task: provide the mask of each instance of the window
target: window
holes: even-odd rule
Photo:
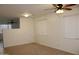
[[[5,29],[11,29],[11,25],[9,24],[1,24],[0,26],[0,30]]]
[[[65,37],[66,38],[79,38],[79,20],[78,16],[70,16],[68,17],[64,17],[64,24],[65,30],[64,28],[65,33],[64,31]]]
[[[1,24],[0,27],[0,33],[4,32],[2,31],[6,29],[11,29],[11,25],[9,24]]]

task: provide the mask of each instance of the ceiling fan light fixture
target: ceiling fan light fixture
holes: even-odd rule
[[[57,13],[63,13],[64,12],[63,9],[60,9],[55,12]]]

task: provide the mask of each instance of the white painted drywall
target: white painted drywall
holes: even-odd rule
[[[3,31],[3,35],[4,39],[3,37],[4,41],[4,47],[8,47],[18,45],[24,44],[31,43],[34,41],[34,35],[33,31],[34,33],[33,24],[33,20],[31,19],[26,18],[22,17],[20,17],[20,29],[13,29],[5,30]]]
[[[49,15],[45,15],[41,17],[35,18],[35,22],[34,23],[31,19],[21,18],[20,17],[21,24],[21,28],[19,29],[15,29],[5,30],[4,33],[4,46],[6,47],[18,45],[29,43],[34,42],[34,41],[41,44],[54,48],[55,48],[66,51],[76,54],[79,54],[79,40],[71,39],[64,39],[64,21],[62,20],[70,19],[62,16],[63,15],[51,14],[47,14]],[[77,16],[75,16],[75,19],[79,19],[79,17]],[[69,16],[73,19],[74,19],[73,16]]]
[[[56,15],[58,14],[48,14],[50,15],[43,16],[35,19],[36,21],[35,20],[36,27],[35,25],[36,31],[36,40],[37,38],[36,42],[50,47],[59,49],[65,51],[70,52],[75,54],[79,54],[79,40],[71,39],[64,39],[64,20],[66,20],[65,17],[64,17],[60,14]],[[77,15],[75,19],[79,19],[79,15],[78,17]],[[73,16],[69,16],[73,19],[74,19]]]

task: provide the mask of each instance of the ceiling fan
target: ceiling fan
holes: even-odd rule
[[[57,13],[63,13],[65,9],[66,10],[71,10],[73,9],[69,7],[77,5],[75,4],[52,4],[52,6],[54,6],[56,10],[54,11]],[[53,8],[52,7],[52,9],[53,9]]]

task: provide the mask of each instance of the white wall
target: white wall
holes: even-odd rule
[[[5,30],[3,31],[3,35],[4,39],[3,37],[4,41],[4,47],[6,47],[18,45],[24,44],[31,43],[34,41],[34,32],[33,34],[34,30],[33,25],[33,20],[31,19],[29,19],[21,17],[20,20],[20,29],[13,29]]]
[[[64,20],[66,20],[64,16],[63,18],[63,16],[59,14],[60,15],[54,14],[48,14],[50,15],[43,16],[35,19],[36,21],[35,25],[36,23],[36,38],[37,40],[35,41],[39,43],[50,47],[59,49],[65,51],[70,52],[75,54],[79,54],[79,40],[71,39],[64,39]],[[73,19],[74,19],[72,15],[71,17]],[[78,17],[77,15],[77,19],[79,19]]]
[[[20,18],[21,24],[21,28],[19,29],[12,29],[4,31],[4,46],[6,47],[18,45],[23,44],[34,42],[36,41],[36,42],[50,47],[55,48],[66,51],[76,54],[79,54],[79,40],[71,39],[64,39],[64,21],[63,20],[69,19],[65,17],[61,16],[63,15],[52,14],[48,14],[50,15],[46,15],[41,17],[35,18],[35,22],[34,23],[32,19]],[[78,15],[77,17],[76,15],[76,19],[79,19]],[[71,17],[73,19],[74,19],[72,15]]]

